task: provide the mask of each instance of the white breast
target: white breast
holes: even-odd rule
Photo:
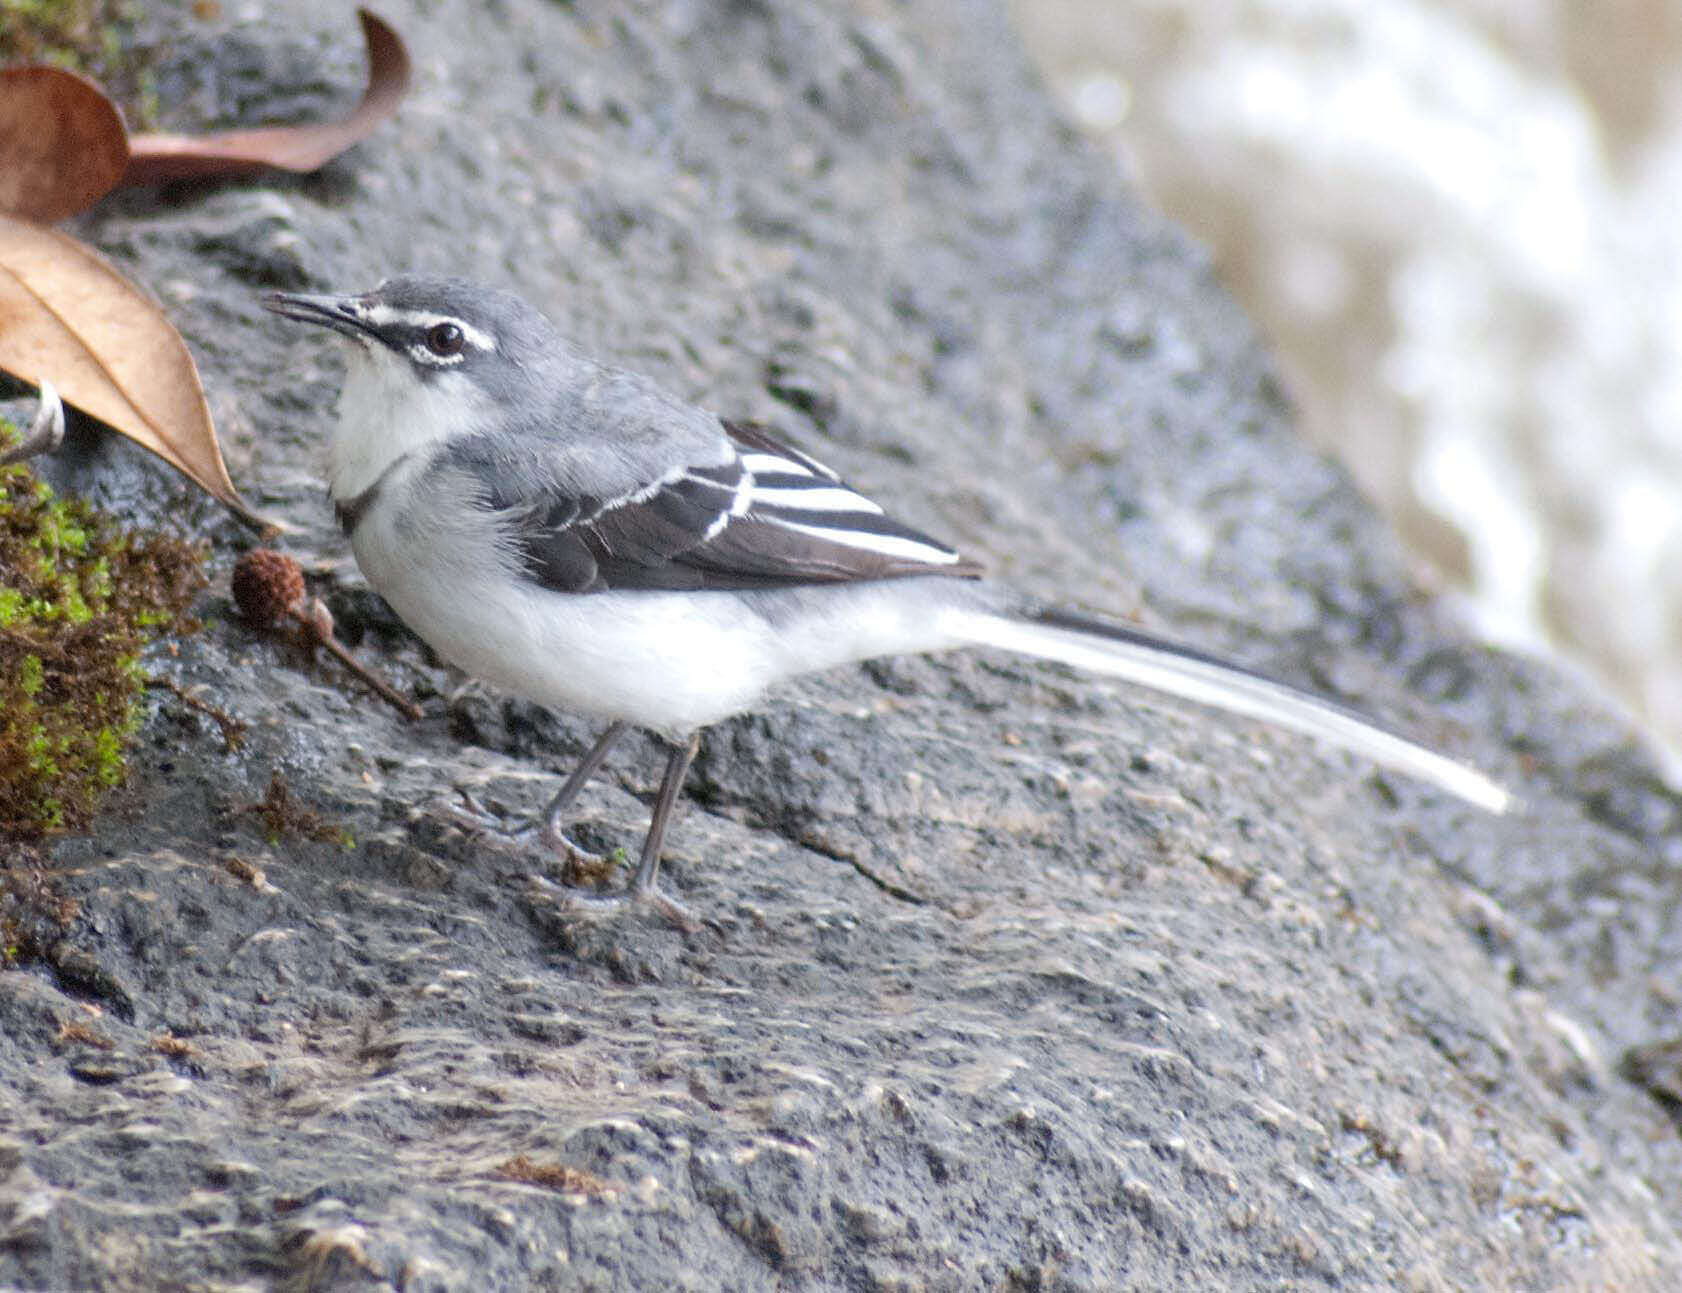
[[[345,380],[339,399],[339,419],[329,449],[328,482],[332,499],[347,502],[374,484],[392,464],[406,456],[418,459],[434,446],[472,426],[486,411],[484,397],[461,374],[438,372],[424,382],[416,378],[408,361],[382,346],[353,345],[350,349]]]

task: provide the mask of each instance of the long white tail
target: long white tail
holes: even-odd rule
[[[1055,610],[1034,610],[1026,616],[967,609],[951,611],[950,629],[970,644],[989,646],[1069,664],[1242,716],[1257,719],[1319,739],[1401,773],[1423,780],[1491,813],[1504,813],[1513,801],[1505,789],[1481,773],[1388,732],[1349,710],[1219,659],[1127,627]]]

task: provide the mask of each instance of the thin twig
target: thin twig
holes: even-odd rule
[[[354,657],[333,633],[332,620],[320,598],[315,598],[308,605],[289,608],[288,612],[302,627],[307,641],[324,647],[338,659],[348,670],[411,721],[419,721],[424,715],[423,710],[415,703],[402,695]]]
[[[144,684],[148,688],[168,691],[189,708],[210,718],[218,725],[224,744],[225,750],[230,752],[239,748],[247,730],[247,724],[215,706],[199,699],[171,680],[159,677],[147,677]]]

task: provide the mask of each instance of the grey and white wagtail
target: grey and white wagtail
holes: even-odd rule
[[[876,656],[982,645],[1052,659],[1314,736],[1499,813],[1510,797],[1483,774],[1380,729],[1359,715],[1211,656],[1123,626],[1048,607],[981,578],[980,564],[891,517],[820,463],[749,424],[727,421],[672,396],[646,377],[598,363],[558,335],[547,319],[517,296],[460,279],[401,276],[361,295],[271,294],[263,304],[285,317],[329,327],[352,342],[328,466],[331,499],[363,573],[399,616],[448,662],[519,697],[608,719],[607,730],[546,808],[541,836],[555,849],[571,848],[561,831],[568,807],[629,724],[655,731],[673,744],[629,896],[665,903],[655,889],[663,836],[703,727],[752,706],[772,685],[799,675]]]

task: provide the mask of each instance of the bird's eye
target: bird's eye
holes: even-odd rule
[[[434,354],[440,357],[452,357],[461,353],[465,344],[465,336],[462,328],[452,322],[443,322],[433,325],[427,332],[425,338],[428,349]]]

